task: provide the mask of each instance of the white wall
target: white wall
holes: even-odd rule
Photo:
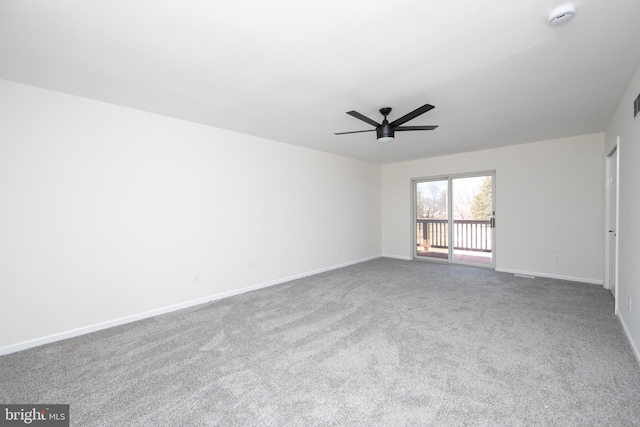
[[[382,251],[385,256],[408,258],[412,257],[411,236],[412,229],[410,179],[414,178],[492,170],[496,170],[496,270],[518,272],[541,276],[571,279],[602,284],[604,250],[602,246],[604,191],[603,133],[566,138],[387,165],[382,167]],[[555,263],[554,255],[561,256],[561,263]]]
[[[0,326],[0,350],[50,338],[143,313],[227,293],[381,255],[380,236],[381,166],[320,152],[0,80]],[[200,274],[200,284],[193,284],[194,274]]]
[[[602,153],[603,159],[616,145],[617,138],[620,137],[619,190],[618,257],[618,313],[633,346],[636,356],[640,363],[640,223],[640,115],[634,119],[633,114],[633,101],[640,93],[640,67],[635,74],[623,96],[606,132],[606,146]],[[631,311],[628,307],[628,300],[631,296]]]

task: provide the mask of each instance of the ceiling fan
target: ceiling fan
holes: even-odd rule
[[[386,107],[379,110],[384,117],[384,119],[381,124],[355,111],[349,111],[348,114],[369,124],[376,127],[375,129],[358,131],[344,132],[334,133],[337,135],[376,131],[377,135],[377,141],[382,142],[389,142],[393,140],[395,131],[407,131],[430,130],[436,129],[439,126],[400,126],[436,107],[429,104],[425,104],[411,112],[389,123],[386,116],[391,112],[392,108]]]

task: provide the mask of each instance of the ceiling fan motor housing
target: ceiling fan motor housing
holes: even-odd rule
[[[394,138],[394,128],[385,120],[382,124],[382,125],[376,128],[377,138],[377,139],[386,138]]]

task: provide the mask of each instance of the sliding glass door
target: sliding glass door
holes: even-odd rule
[[[448,180],[434,180],[432,181],[423,181],[415,183],[416,226],[417,233],[416,240],[416,246],[417,256],[429,258],[448,259],[449,257],[448,249],[449,245],[449,184]]]
[[[469,175],[419,179],[413,180],[415,228],[415,246],[414,257],[460,263],[494,266],[495,229],[494,186],[496,175],[492,172]]]

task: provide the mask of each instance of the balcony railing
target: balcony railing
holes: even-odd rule
[[[492,252],[492,245],[491,220],[456,220],[453,221],[454,232],[453,239],[454,249],[483,252]],[[417,245],[427,248],[431,247],[436,248],[448,248],[449,237],[448,232],[448,220],[444,219],[417,219]]]

